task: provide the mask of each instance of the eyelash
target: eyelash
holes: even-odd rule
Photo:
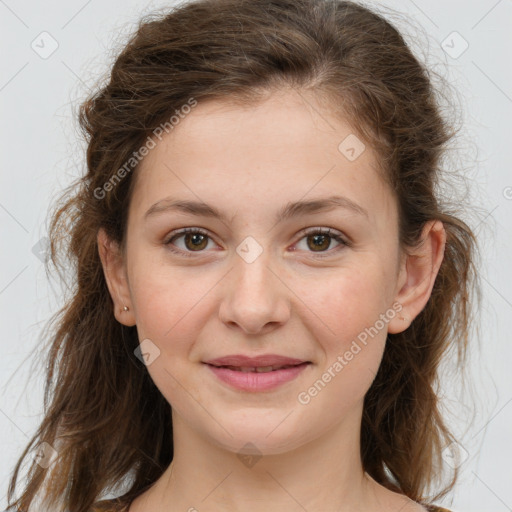
[[[333,232],[332,228],[310,228],[301,232],[301,237],[297,243],[301,241],[305,237],[318,234],[328,236],[341,244],[333,250],[331,250],[317,253],[311,252],[315,258],[319,258],[319,259],[332,256],[332,253],[336,253],[344,247],[349,247],[352,245],[337,232]],[[186,228],[177,232],[173,233],[171,237],[163,244],[168,247],[171,252],[188,257],[192,257],[195,251],[184,251],[173,246],[171,242],[183,235],[190,234],[198,234],[203,235],[211,239],[208,232],[200,228]],[[200,253],[204,251],[196,251]]]

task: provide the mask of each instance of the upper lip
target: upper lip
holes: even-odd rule
[[[253,357],[242,355],[230,355],[205,361],[206,364],[217,366],[253,367],[264,367],[280,365],[298,365],[308,361],[301,359],[292,358],[284,356],[272,354],[262,355]]]

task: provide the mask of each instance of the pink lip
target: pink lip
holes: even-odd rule
[[[253,392],[259,392],[273,389],[296,378],[311,362],[271,354],[257,357],[252,357],[237,355],[224,357],[211,360],[205,363],[218,379],[239,390]],[[224,366],[255,368],[254,367],[276,366],[278,365],[293,365],[293,366],[261,373],[255,372],[243,372],[239,370],[231,369]]]
[[[306,362],[310,362],[300,359],[296,359],[273,354],[260,355],[262,356],[251,357],[243,355],[232,355],[218,358],[206,361],[203,361],[207,364],[217,366],[255,367],[265,366],[286,365],[297,365]]]
[[[298,376],[310,363],[305,362],[299,365],[288,368],[276,370],[264,373],[247,372],[247,373],[227,368],[208,365],[207,366],[219,379],[237,389],[245,391],[256,392],[270,390],[292,380]]]

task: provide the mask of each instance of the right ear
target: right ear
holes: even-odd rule
[[[124,258],[121,253],[118,244],[110,239],[103,228],[100,228],[97,236],[98,249],[106,281],[114,306],[114,314],[117,320],[122,324],[128,326],[132,326],[136,324],[128,281]],[[127,311],[123,310],[126,305],[129,309]]]

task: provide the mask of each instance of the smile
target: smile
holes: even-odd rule
[[[297,365],[282,365],[251,367],[223,366],[218,366],[206,364],[217,378],[221,381],[238,390],[253,392],[257,392],[271,390],[291,381],[300,375],[311,363],[305,362]]]

